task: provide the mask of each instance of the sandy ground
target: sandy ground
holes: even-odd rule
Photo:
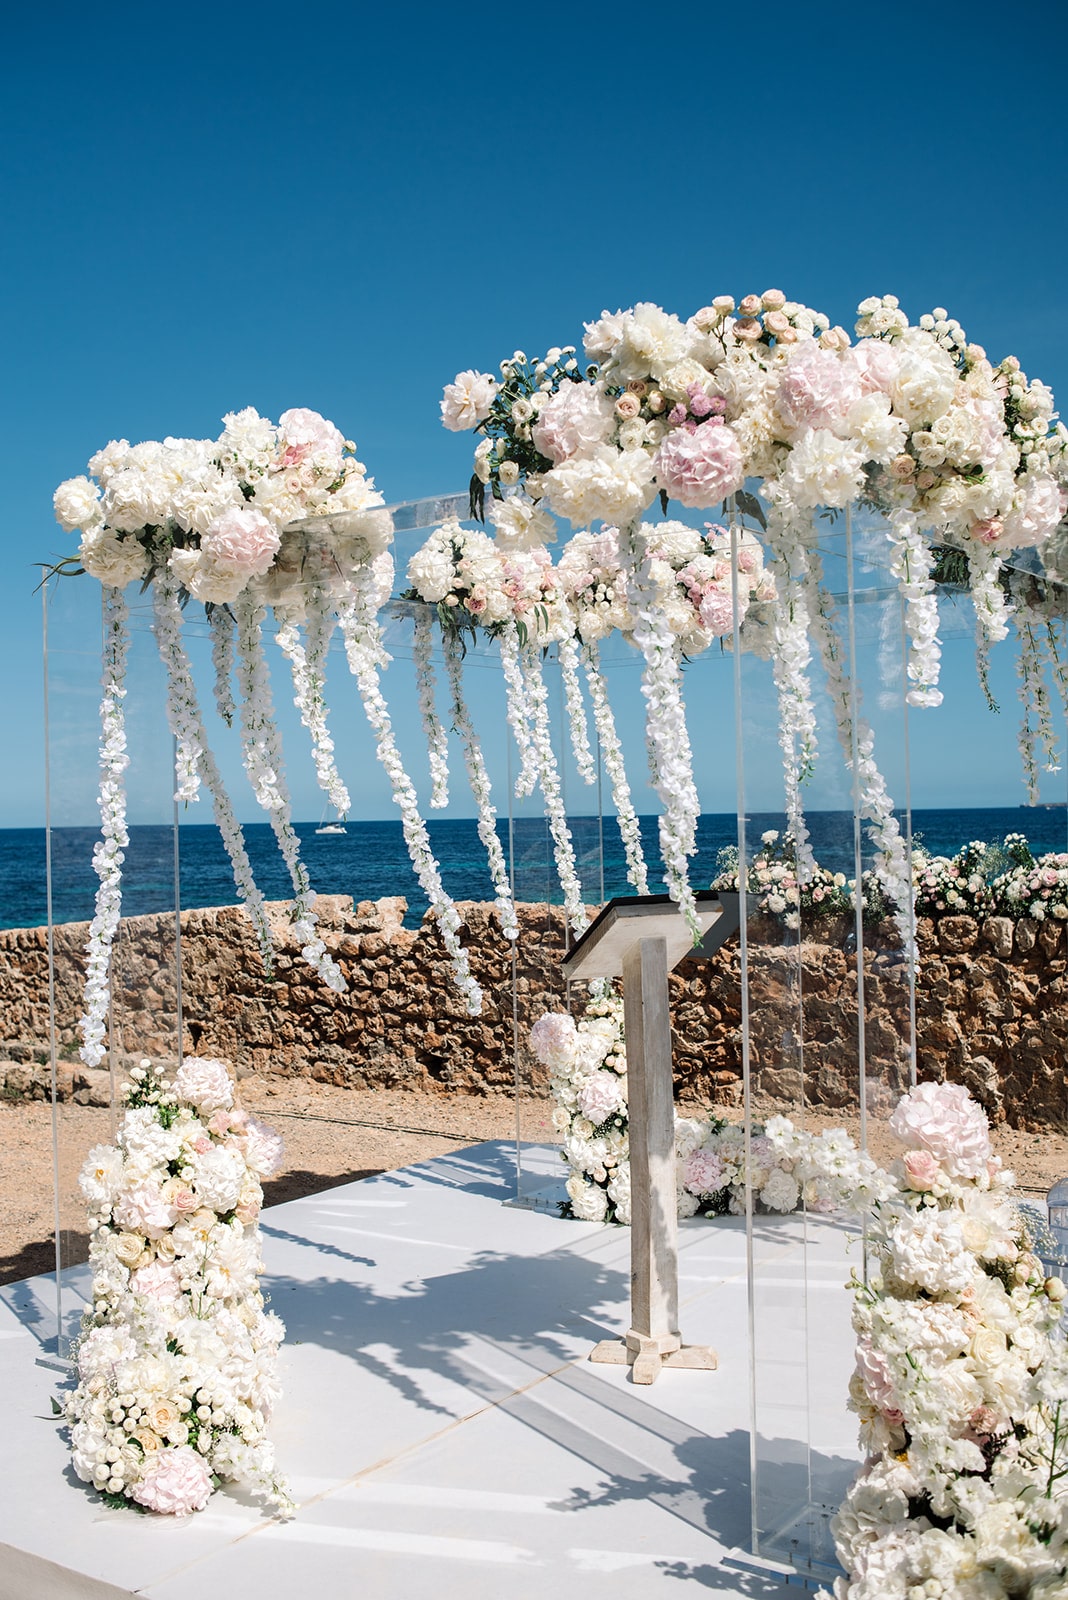
[[[264,1081],[250,1077],[241,1083],[242,1102],[285,1135],[287,1158],[284,1174],[266,1185],[266,1204],[274,1204],[432,1157],[469,1144],[516,1137],[516,1107],[511,1098],[338,1089],[303,1080]],[[46,1104],[0,1102],[0,1283],[51,1270],[55,1263],[51,1108]],[[88,1148],[113,1136],[110,1111],[64,1103],[58,1113],[61,1245],[64,1265],[85,1259],[84,1208],[74,1184]],[[995,1131],[995,1148],[1029,1196],[1043,1193],[1068,1171],[1068,1135],[1023,1133],[1004,1129]],[[525,1142],[552,1142],[551,1104],[539,1099],[524,1099],[519,1106],[520,1135]],[[869,1146],[877,1159],[889,1160],[898,1148],[876,1117],[869,1119]],[[809,1127],[844,1126],[857,1137],[857,1118],[833,1111],[807,1113]],[[725,1113],[737,1121],[737,1110]]]

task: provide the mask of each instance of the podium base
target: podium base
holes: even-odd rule
[[[664,1367],[709,1371],[718,1369],[718,1355],[712,1347],[701,1345],[684,1345],[679,1334],[656,1336],[643,1335],[632,1330],[622,1339],[601,1340],[590,1353],[589,1360],[595,1363],[631,1366],[631,1381],[645,1385],[653,1383]]]

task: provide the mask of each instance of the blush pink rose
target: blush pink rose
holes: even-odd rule
[[[204,1459],[188,1445],[156,1451],[150,1456],[141,1479],[130,1491],[133,1498],[148,1509],[164,1514],[181,1516],[204,1509],[212,1492],[210,1471]]]
[[[659,446],[653,461],[654,470],[659,487],[682,505],[693,508],[708,507],[734,493],[744,482],[744,465],[741,447],[733,430],[718,418],[696,426],[691,431],[683,427],[672,430]]]
[[[248,507],[230,509],[214,521],[203,536],[202,547],[218,572],[235,576],[256,576],[268,572],[280,545],[280,536],[270,522],[257,510]]]
[[[927,1191],[933,1188],[940,1174],[940,1167],[934,1156],[928,1150],[909,1150],[904,1157],[904,1165],[910,1188],[917,1191]]]
[[[915,1150],[927,1151],[951,1177],[973,1179],[985,1175],[992,1152],[986,1115],[961,1084],[927,1082],[920,1084],[902,1098],[890,1119],[889,1126],[892,1133]]]

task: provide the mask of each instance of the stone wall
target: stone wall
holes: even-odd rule
[[[565,948],[562,915],[543,906],[520,907],[523,935],[516,963],[513,1015],[513,959],[488,905],[461,906],[472,969],[486,996],[482,1016],[469,1018],[450,983],[447,955],[429,918],[416,931],[403,928],[404,900],[353,903],[345,896],[322,896],[318,904],[324,936],[350,982],[348,993],[334,997],[314,979],[285,935],[285,905],[269,907],[280,943],[273,979],[264,975],[247,919],[238,907],[189,911],[182,915],[184,1048],[231,1059],[241,1072],[300,1074],[343,1085],[509,1093],[514,1083],[513,1036],[518,1029],[520,1081],[528,1088],[544,1086],[544,1076],[525,1047],[526,1030],[541,1010],[565,1001],[558,969]],[[919,1071],[966,1083],[994,1118],[1025,1127],[1068,1127],[1068,986],[1063,925],[950,917],[918,927],[922,959],[915,997]],[[790,946],[774,923],[750,922],[750,1040],[755,1089],[766,1098],[850,1107],[857,1095],[857,973],[846,927]],[[736,939],[711,962],[684,962],[671,977],[677,1082],[682,1096],[731,1104],[741,1096],[740,955]],[[113,969],[120,1052],[174,1055],[176,1015],[172,915],[125,919]],[[49,996],[45,929],[0,930],[0,1059],[7,1093],[42,1093]],[[909,994],[902,952],[873,942],[864,959],[865,1041],[870,1106],[888,1099],[907,1083]],[[63,1092],[98,1100],[107,1090],[75,1061],[87,924],[56,928],[56,993]],[[798,1040],[798,984],[804,997],[804,1039]]]

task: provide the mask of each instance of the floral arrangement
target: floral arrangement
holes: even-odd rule
[[[538,1060],[549,1069],[554,1127],[563,1139],[562,1157],[570,1169],[565,1213],[583,1221],[630,1223],[631,1205],[626,1063],[622,999],[611,995],[593,998],[577,1022],[567,1013],[545,1013],[531,1026],[530,1046]],[[768,1212],[790,1212],[803,1203],[811,1209],[865,1211],[884,1190],[879,1170],[840,1129],[813,1135],[798,1129],[785,1117],[772,1118],[764,1129],[757,1127],[749,1145],[750,1177],[756,1204]],[[746,1141],[743,1128],[712,1115],[703,1120],[675,1117],[679,1216],[739,1214],[745,1210]]]
[[[1068,1435],[1063,1411],[1068,1393],[1068,1352],[1059,1328],[1066,1290],[1060,1279],[1050,1278],[1032,1249],[1028,1223],[1013,1201],[1013,1180],[992,1154],[986,1117],[961,1086],[926,1082],[903,1097],[889,1125],[907,1148],[892,1170],[890,1192],[877,1203],[867,1236],[871,1266],[866,1283],[855,1282],[856,1370],[850,1384],[850,1404],[860,1418],[860,1440],[867,1457],[832,1525],[845,1577],[835,1584],[835,1600],[911,1600],[912,1596],[1057,1597],[1068,1593]]]
[[[442,417],[449,428],[481,431],[475,478],[536,508],[543,503],[581,530],[599,520],[619,535],[581,533],[581,546],[561,564],[565,590],[581,598],[579,636],[593,641],[644,612],[641,646],[650,650],[653,723],[676,717],[681,705],[671,686],[658,616],[674,615],[681,637],[685,599],[725,632],[726,586],[681,582],[663,594],[651,578],[649,540],[637,537],[638,522],[656,495],[699,510],[724,502],[736,517],[750,510],[763,527],[773,557],[774,623],[759,641],[772,655],[779,698],[788,813],[803,884],[813,868],[803,813],[802,784],[816,756],[816,724],[809,673],[813,644],[830,682],[837,732],[878,851],[875,870],[882,895],[896,908],[904,935],[911,883],[907,855],[845,656],[832,601],[824,588],[813,511],[849,507],[867,504],[888,518],[889,559],[901,592],[909,637],[908,700],[919,707],[940,702],[936,551],[953,542],[968,550],[968,579],[976,609],[982,677],[988,644],[1006,634],[1008,610],[999,576],[1005,551],[1049,544],[1066,508],[1068,438],[1046,386],[1028,380],[1012,357],[994,365],[941,307],[912,326],[892,295],[863,301],[853,340],[824,316],[771,289],[762,295],[718,296],[686,321],[647,302],[586,324],[584,377],[573,357],[530,365],[520,354],[502,365],[502,381],[468,371],[447,388]],[[669,892],[687,908],[687,754],[681,750],[659,786],[669,820],[664,844]],[[742,487],[748,477],[761,479],[768,517]],[[1027,705],[1039,677],[1032,669],[1022,688]]]
[[[69,1426],[75,1473],[111,1502],[179,1516],[204,1508],[214,1488],[224,1481],[239,1481],[284,1510],[289,1504],[284,1483],[277,1477],[267,1427],[278,1394],[277,1351],[285,1332],[278,1316],[266,1310],[258,1282],[262,1269],[257,1222],[262,1202],[261,1180],[280,1168],[282,1140],[238,1105],[228,1068],[220,1061],[186,1057],[169,1082],[147,1059],[131,1071],[116,1143],[92,1148],[78,1180],[89,1209],[92,1296],[77,1346],[78,1386],[60,1409]]]
[[[104,1056],[111,950],[121,914],[121,872],[126,840],[124,772],[127,762],[123,708],[128,624],[121,590],[134,580],[153,588],[154,631],[167,674],[167,715],[176,743],[176,798],[188,805],[206,787],[233,867],[235,886],[255,928],[266,972],[272,971],[273,942],[234,807],[212,753],[182,632],[183,608],[190,599],[203,602],[213,630],[214,700],[223,720],[239,729],[245,772],[275,834],[293,886],[292,934],[309,966],[330,989],[344,989],[344,977],[316,931],[315,900],[294,827],[264,645],[270,609],[277,623],[276,642],[290,664],[297,707],[311,736],[317,779],[329,802],[344,816],[350,800],[335,760],[325,700],[326,662],[332,632],[341,626],[347,656],[401,814],[413,865],[429,899],[469,1008],[478,1011],[482,1000],[458,937],[459,916],[443,885],[385,707],[379,674],[389,662],[376,614],[393,588],[392,520],[350,441],[329,421],[307,408],[286,411],[276,425],[250,408],[227,416],[217,440],[112,441],[89,462],[89,474],[61,483],[53,499],[61,527],[81,533],[78,555],[58,563],[56,573],[88,572],[104,585],[105,641],[101,724],[101,840],[93,858],[100,884],[89,938],[82,1057],[93,1066]]]
[[[766,830],[761,837],[761,848],[748,867],[747,892],[755,898],[759,913],[779,919],[784,927],[794,929],[811,920],[849,915],[854,909],[854,884],[841,873],[833,873],[813,862],[804,881],[800,881],[796,843],[789,831]],[[719,851],[717,874],[710,887],[737,892],[740,888],[740,873],[737,846]]]

